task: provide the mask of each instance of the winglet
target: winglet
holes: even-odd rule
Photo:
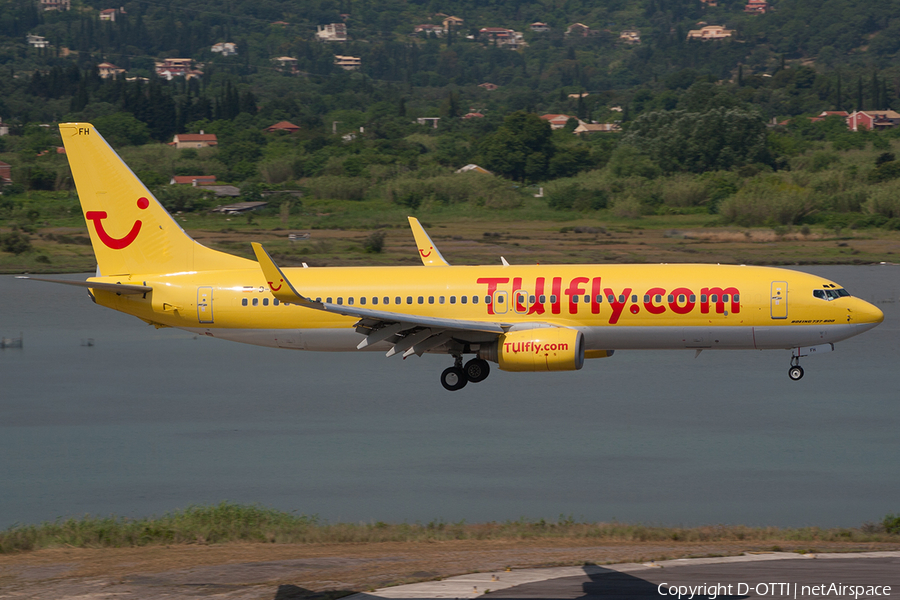
[[[254,242],[250,242],[271,291],[276,298],[283,302],[313,307],[322,308],[320,303],[299,294],[281,270],[260,243]]]
[[[408,217],[408,218],[418,249],[420,255],[425,266],[451,266],[443,257],[416,217]]]

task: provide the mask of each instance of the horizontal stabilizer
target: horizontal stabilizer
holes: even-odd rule
[[[46,282],[69,285],[87,288],[104,290],[126,295],[131,294],[144,294],[152,291],[152,286],[91,281],[86,281],[68,280],[47,278],[28,276],[17,276],[16,279],[27,279]]]

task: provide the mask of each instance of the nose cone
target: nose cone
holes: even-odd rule
[[[867,323],[874,326],[884,321],[884,313],[875,306],[858,298],[854,298],[855,301],[849,309],[851,321],[855,323]]]

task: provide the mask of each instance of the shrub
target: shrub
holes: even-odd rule
[[[886,162],[880,163],[876,168],[869,172],[868,178],[870,182],[878,183],[895,179],[900,177],[900,162],[895,161]]]
[[[32,250],[30,238],[22,233],[14,230],[13,232],[0,236],[0,250],[11,253],[18,255]]]
[[[787,225],[796,223],[814,210],[815,204],[810,194],[797,186],[787,184],[775,178],[770,177],[754,179],[738,192],[721,203],[719,211],[725,221],[743,226],[774,225]]]
[[[607,207],[608,201],[608,192],[604,189],[593,190],[587,189],[576,183],[570,183],[565,185],[558,187],[548,193],[548,206],[554,209],[563,210],[572,209],[581,211],[592,210],[598,210]]]
[[[884,527],[886,533],[891,534],[900,534],[900,515],[888,514],[890,515],[885,516],[882,523]]]
[[[465,173],[424,178],[410,177],[397,178],[386,184],[385,193],[387,199],[394,203],[415,208],[425,204],[450,205],[473,201],[490,208],[515,208],[522,204],[522,195],[506,180],[489,175],[474,173]]]
[[[324,176],[313,179],[310,179],[306,184],[311,194],[318,199],[330,199],[360,201],[364,199],[371,185],[369,180],[365,178],[330,176]]]
[[[660,191],[661,196],[664,204],[668,206],[677,207],[686,207],[699,206],[705,204],[709,196],[707,188],[702,182],[693,177],[685,176],[671,178],[671,179],[665,182]]]
[[[895,218],[900,217],[900,191],[900,186],[895,183],[882,186],[880,186],[872,192],[866,205],[867,211],[871,214],[879,214],[889,218]]]
[[[640,217],[642,210],[641,202],[638,198],[632,195],[629,195],[615,199],[611,210],[614,215],[621,218],[636,218]]]
[[[363,246],[366,252],[371,253],[381,253],[384,247],[385,233],[379,230],[371,233],[366,239]]]

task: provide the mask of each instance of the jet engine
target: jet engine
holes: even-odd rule
[[[501,370],[522,372],[527,371],[565,371],[581,369],[585,360],[584,337],[582,333],[574,329],[558,327],[545,327],[533,329],[509,332],[499,337],[495,344],[483,345],[478,354],[480,358],[498,363]]]

